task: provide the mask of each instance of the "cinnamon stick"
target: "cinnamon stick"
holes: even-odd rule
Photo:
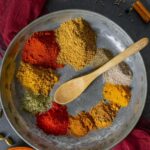
[[[143,19],[145,23],[149,23],[150,21],[150,13],[148,9],[146,8],[145,7],[139,0],[137,0],[133,5],[133,7],[135,10],[141,17]]]

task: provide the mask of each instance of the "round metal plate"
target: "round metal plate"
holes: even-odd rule
[[[97,47],[109,49],[115,54],[122,51],[131,44],[134,42],[131,39],[120,27],[110,20],[99,14],[93,12],[81,10],[63,10],[46,15],[36,20],[30,24],[18,33],[9,46],[5,55],[2,66],[1,73],[1,98],[2,104],[10,124],[22,139],[32,146],[37,149],[53,149],[51,150],[60,149],[80,149],[85,150],[92,149],[109,149],[120,141],[125,138],[135,125],[139,118],[142,112],[145,102],[147,90],[147,82],[145,69],[143,61],[139,53],[127,59],[126,62],[131,68],[133,72],[132,93],[132,98],[130,103],[127,108],[122,108],[115,119],[111,127],[90,132],[87,136],[81,138],[77,138],[69,136],[60,136],[46,135],[36,127],[35,121],[34,117],[24,112],[21,107],[21,98],[24,91],[23,90],[18,83],[15,77],[15,74],[19,64],[20,60],[20,56],[23,45],[25,41],[33,32],[45,30],[51,30],[56,28],[63,22],[69,19],[77,17],[82,17],[89,22],[92,27],[96,32],[97,36]],[[68,109],[71,114],[74,114],[78,112],[83,110],[87,110],[98,102],[102,96],[102,86],[103,82],[102,77],[99,77],[78,99],[68,104]],[[65,81],[77,76],[79,76],[92,70],[93,68],[88,67],[82,71],[76,72],[70,67],[66,65],[66,67],[57,71],[61,75],[60,80],[56,85],[51,93],[52,97],[54,93],[56,88]]]

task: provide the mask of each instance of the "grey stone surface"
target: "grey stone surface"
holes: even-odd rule
[[[48,10],[45,12],[47,13],[63,9],[68,9],[73,8],[89,10],[97,12],[109,18],[115,22],[123,28],[131,37],[134,41],[135,41],[144,36],[146,36],[150,38],[150,23],[146,25],[134,11],[128,14],[124,11],[132,5],[133,0],[121,0],[125,2],[121,2],[119,6],[118,5],[114,5],[115,0],[48,0],[44,9],[44,10]],[[11,135],[15,141],[17,146],[18,145],[26,145],[17,135],[13,130],[6,119],[4,115],[0,120],[0,132],[2,132],[6,134],[7,135]],[[147,71],[148,85],[150,85],[150,44],[145,50],[141,52],[146,68]],[[149,86],[148,91],[147,98],[145,107],[142,116],[143,117],[150,119],[150,88]],[[0,141],[0,150],[5,150],[8,148],[6,144],[2,141]],[[148,0],[143,1],[149,9],[150,11],[150,1]]]

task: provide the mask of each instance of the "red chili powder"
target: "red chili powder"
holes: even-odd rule
[[[38,65],[45,67],[51,67],[53,69],[59,68],[64,66],[56,63],[56,62],[58,54],[60,50],[58,45],[56,41],[55,32],[53,31],[42,31],[40,32],[36,32],[29,38],[25,44],[24,49],[23,47],[22,59],[23,61],[31,64]]]
[[[67,134],[67,130],[69,122],[69,118],[67,110],[67,107],[65,106],[60,105],[54,102],[53,101],[52,108],[50,110],[44,113],[40,114],[38,114],[36,118],[37,126],[45,132],[45,133],[50,134],[59,135],[63,135]]]

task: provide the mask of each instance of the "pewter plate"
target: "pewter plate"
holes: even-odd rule
[[[119,142],[128,135],[137,122],[143,110],[145,102],[147,90],[147,82],[145,69],[143,61],[139,53],[127,59],[126,62],[131,68],[133,72],[132,93],[132,98],[130,103],[128,107],[121,109],[113,123],[111,127],[90,132],[89,134],[81,138],[77,138],[69,136],[59,136],[47,135],[37,128],[35,124],[35,118],[29,114],[23,111],[21,107],[21,99],[24,91],[20,85],[15,78],[15,74],[19,64],[20,60],[20,56],[23,45],[25,41],[33,32],[45,30],[49,30],[57,28],[61,23],[69,19],[77,17],[83,17],[87,21],[88,21],[97,34],[97,47],[109,49],[115,54],[116,54],[122,51],[131,44],[133,43],[132,39],[127,35],[127,33],[112,21],[101,15],[93,12],[81,10],[63,10],[46,15],[36,20],[20,31],[10,44],[4,57],[1,72],[1,101],[7,117],[12,127],[23,140],[36,149],[45,150],[66,150],[77,150],[75,149],[90,150],[109,149]],[[101,76],[93,82],[93,84],[78,98],[74,101],[68,104],[68,109],[71,114],[77,113],[83,110],[87,110],[98,102],[102,96],[101,92],[103,81],[103,77]],[[67,67],[56,71],[61,75],[60,80],[55,86],[51,94],[52,97],[55,91],[58,86],[67,80],[84,74],[94,69],[95,68],[88,67],[82,71],[76,72],[69,66],[65,66]]]

